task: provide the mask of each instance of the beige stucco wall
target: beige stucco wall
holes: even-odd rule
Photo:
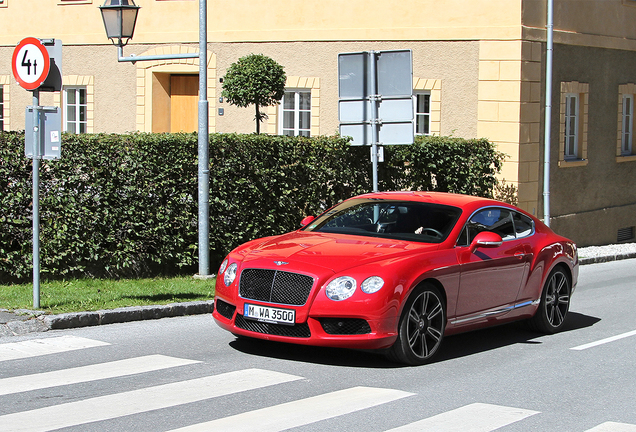
[[[479,59],[479,42],[459,42],[320,42],[220,44],[212,43],[208,45],[211,62],[208,67],[208,93],[211,131],[249,133],[255,130],[254,107],[241,108],[218,102],[223,88],[218,79],[223,77],[228,67],[240,57],[252,53],[261,53],[271,57],[285,67],[288,77],[317,77],[320,81],[319,105],[315,114],[320,127],[314,132],[324,135],[334,134],[338,130],[337,53],[370,50],[412,49],[414,76],[427,80],[439,80],[441,89],[441,102],[436,105],[439,110],[439,134],[471,138],[477,136],[477,114]],[[63,50],[63,76],[93,76],[94,94],[94,131],[120,133],[138,130],[151,132],[151,104],[149,100],[152,82],[149,71],[180,73],[187,72],[198,73],[197,60],[190,65],[167,61],[153,67],[146,62],[135,64],[117,62],[116,48],[109,46],[66,46]],[[24,111],[17,108],[32,104],[32,94],[17,85],[11,85],[12,129],[24,128]],[[155,52],[156,46],[134,45],[126,48],[126,54],[142,55]],[[41,104],[54,104],[54,98],[52,93],[41,93]],[[0,55],[11,56],[12,48],[0,48]],[[10,67],[0,65],[0,74],[11,74]],[[224,116],[218,116],[218,108],[224,108]],[[94,59],[88,65],[85,59]]]
[[[486,38],[516,38],[520,37],[521,0],[403,0],[396,2],[381,0],[351,0],[344,2],[337,0],[306,1],[290,0],[265,1],[261,0],[236,0],[229,2],[208,2],[208,18],[209,42],[251,41],[366,40],[463,40]],[[59,38],[69,44],[96,44],[105,42],[105,34],[98,6],[102,4],[101,0],[75,2],[67,0],[7,0],[8,7],[0,9],[0,20],[4,15],[0,45],[14,45],[28,32],[36,32],[28,36]],[[141,8],[135,32],[134,43],[184,43],[198,40],[198,1],[172,1],[136,0]]]
[[[229,65],[242,56],[252,53],[264,54],[271,57],[285,67],[286,76],[309,77],[318,77],[320,81],[320,135],[330,135],[338,130],[337,53],[371,50],[412,49],[413,53],[413,74],[420,78],[441,80],[441,134],[465,137],[475,137],[477,133],[477,106],[478,60],[479,46],[477,42],[403,42],[399,43],[387,42],[314,42],[243,44],[210,44],[211,49],[217,56],[217,73],[219,78],[224,76]],[[235,131],[245,133],[255,132],[254,107],[240,108],[224,103],[217,103],[217,107],[224,108],[225,116],[217,116],[216,123],[217,132]],[[217,87],[217,101],[221,94],[221,83]]]
[[[581,45],[636,50],[636,27],[633,23],[636,19],[636,3],[632,0],[554,0],[554,43],[565,43],[575,45]],[[522,19],[525,29],[524,36],[531,38],[539,38],[545,40],[545,31],[547,11],[547,0],[523,0]]]
[[[92,76],[94,88],[94,132],[127,132],[137,130],[135,121],[136,73],[135,67],[130,63],[117,63],[116,49],[111,46],[64,46],[63,51],[63,76]],[[26,106],[33,104],[32,93],[17,85],[12,77],[13,83],[10,87],[11,106],[11,129],[15,130],[24,129],[24,110]],[[55,104],[54,94],[49,92],[40,92],[40,104],[50,106]],[[0,58],[11,58],[13,48],[0,48]],[[0,75],[6,73],[11,74],[10,61],[0,65]],[[133,51],[143,52],[144,46],[136,46]],[[91,63],[87,65],[87,59],[91,59]]]

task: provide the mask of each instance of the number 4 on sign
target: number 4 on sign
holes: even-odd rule
[[[28,56],[28,49],[24,49],[24,56],[22,62],[22,66],[27,68],[27,76],[31,75],[31,62],[30,58],[26,57]],[[33,59],[33,75],[37,76],[37,59]]]

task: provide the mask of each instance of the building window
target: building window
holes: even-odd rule
[[[75,4],[91,4],[92,2],[92,0],[58,0],[57,3],[58,5]]]
[[[422,78],[413,76],[413,84],[415,124],[415,135],[426,135],[441,136],[441,89],[442,83],[441,79],[432,79]]]
[[[86,87],[64,87],[64,113],[65,117],[64,126],[65,131],[73,133],[87,133],[87,108]]]
[[[4,131],[4,92],[3,87],[4,86],[0,85],[0,131]]]
[[[565,111],[565,154],[564,152],[565,159],[578,159],[578,135],[579,113],[579,98],[577,94],[566,94]]]
[[[559,141],[560,145],[559,162],[559,167],[570,167],[587,165],[587,140],[588,116],[589,84],[576,82],[561,82],[560,121],[560,136]]]
[[[634,101],[636,97],[636,83],[619,85],[618,100],[618,116],[616,154],[616,162],[631,162],[636,161],[636,154],[634,151],[634,123],[636,120],[634,117]]]
[[[415,128],[415,135],[431,135],[431,95],[429,91],[425,93],[415,93],[414,96]]]
[[[309,137],[311,134],[311,91],[307,89],[301,90],[286,90],[281,104],[280,129],[282,135],[291,136],[304,136]]]
[[[633,141],[633,95],[624,94],[622,98],[622,120],[621,143],[621,156],[632,155]]]

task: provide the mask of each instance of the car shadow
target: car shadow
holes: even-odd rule
[[[317,347],[291,344],[254,339],[246,337],[240,337],[229,343],[230,347],[243,353],[256,356],[273,358],[299,362],[336,366],[364,368],[387,369],[407,367],[384,358],[381,352],[356,350],[340,348]],[[516,322],[508,324],[451,336],[445,338],[439,352],[430,363],[438,363],[468,356],[516,344],[542,344],[536,339],[546,335],[530,330],[524,322]],[[573,331],[592,326],[602,319],[574,312],[570,312],[566,323],[562,332]]]
[[[459,334],[448,337],[444,340],[439,353],[433,360],[434,363],[472,355],[516,344],[541,344],[542,342],[537,339],[548,335],[534,331],[524,322],[512,323],[480,330]],[[590,327],[599,322],[600,318],[573,312],[569,312],[566,323],[560,333],[568,332]]]

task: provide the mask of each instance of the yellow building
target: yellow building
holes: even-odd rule
[[[235,0],[228,2],[208,0],[208,87],[210,132],[254,132],[253,109],[232,107],[221,98],[221,80],[230,64],[250,53],[264,53],[285,67],[288,91],[283,104],[268,109],[269,118],[261,130],[274,134],[330,135],[338,130],[337,101],[337,53],[374,50],[411,49],[413,54],[413,87],[419,133],[488,138],[509,156],[500,177],[518,186],[519,207],[543,217],[543,154],[547,0],[350,0],[346,2],[331,0]],[[636,221],[636,150],[633,145],[633,111],[636,77],[636,0],[554,0],[554,62],[551,130],[550,211],[552,228],[584,245],[633,240]],[[31,93],[18,86],[12,76],[10,61],[13,50],[23,37],[54,38],[63,40],[63,92],[41,94],[41,104],[62,106],[64,129],[77,132],[195,131],[199,59],[128,63],[117,63],[117,50],[107,40],[98,7],[100,0],[0,0],[0,81],[0,125],[6,130],[24,129],[24,107],[32,103]],[[198,0],[136,0],[141,7],[133,40],[124,50],[125,55],[198,52]],[[291,112],[287,117],[301,120],[283,122],[285,109]]]

